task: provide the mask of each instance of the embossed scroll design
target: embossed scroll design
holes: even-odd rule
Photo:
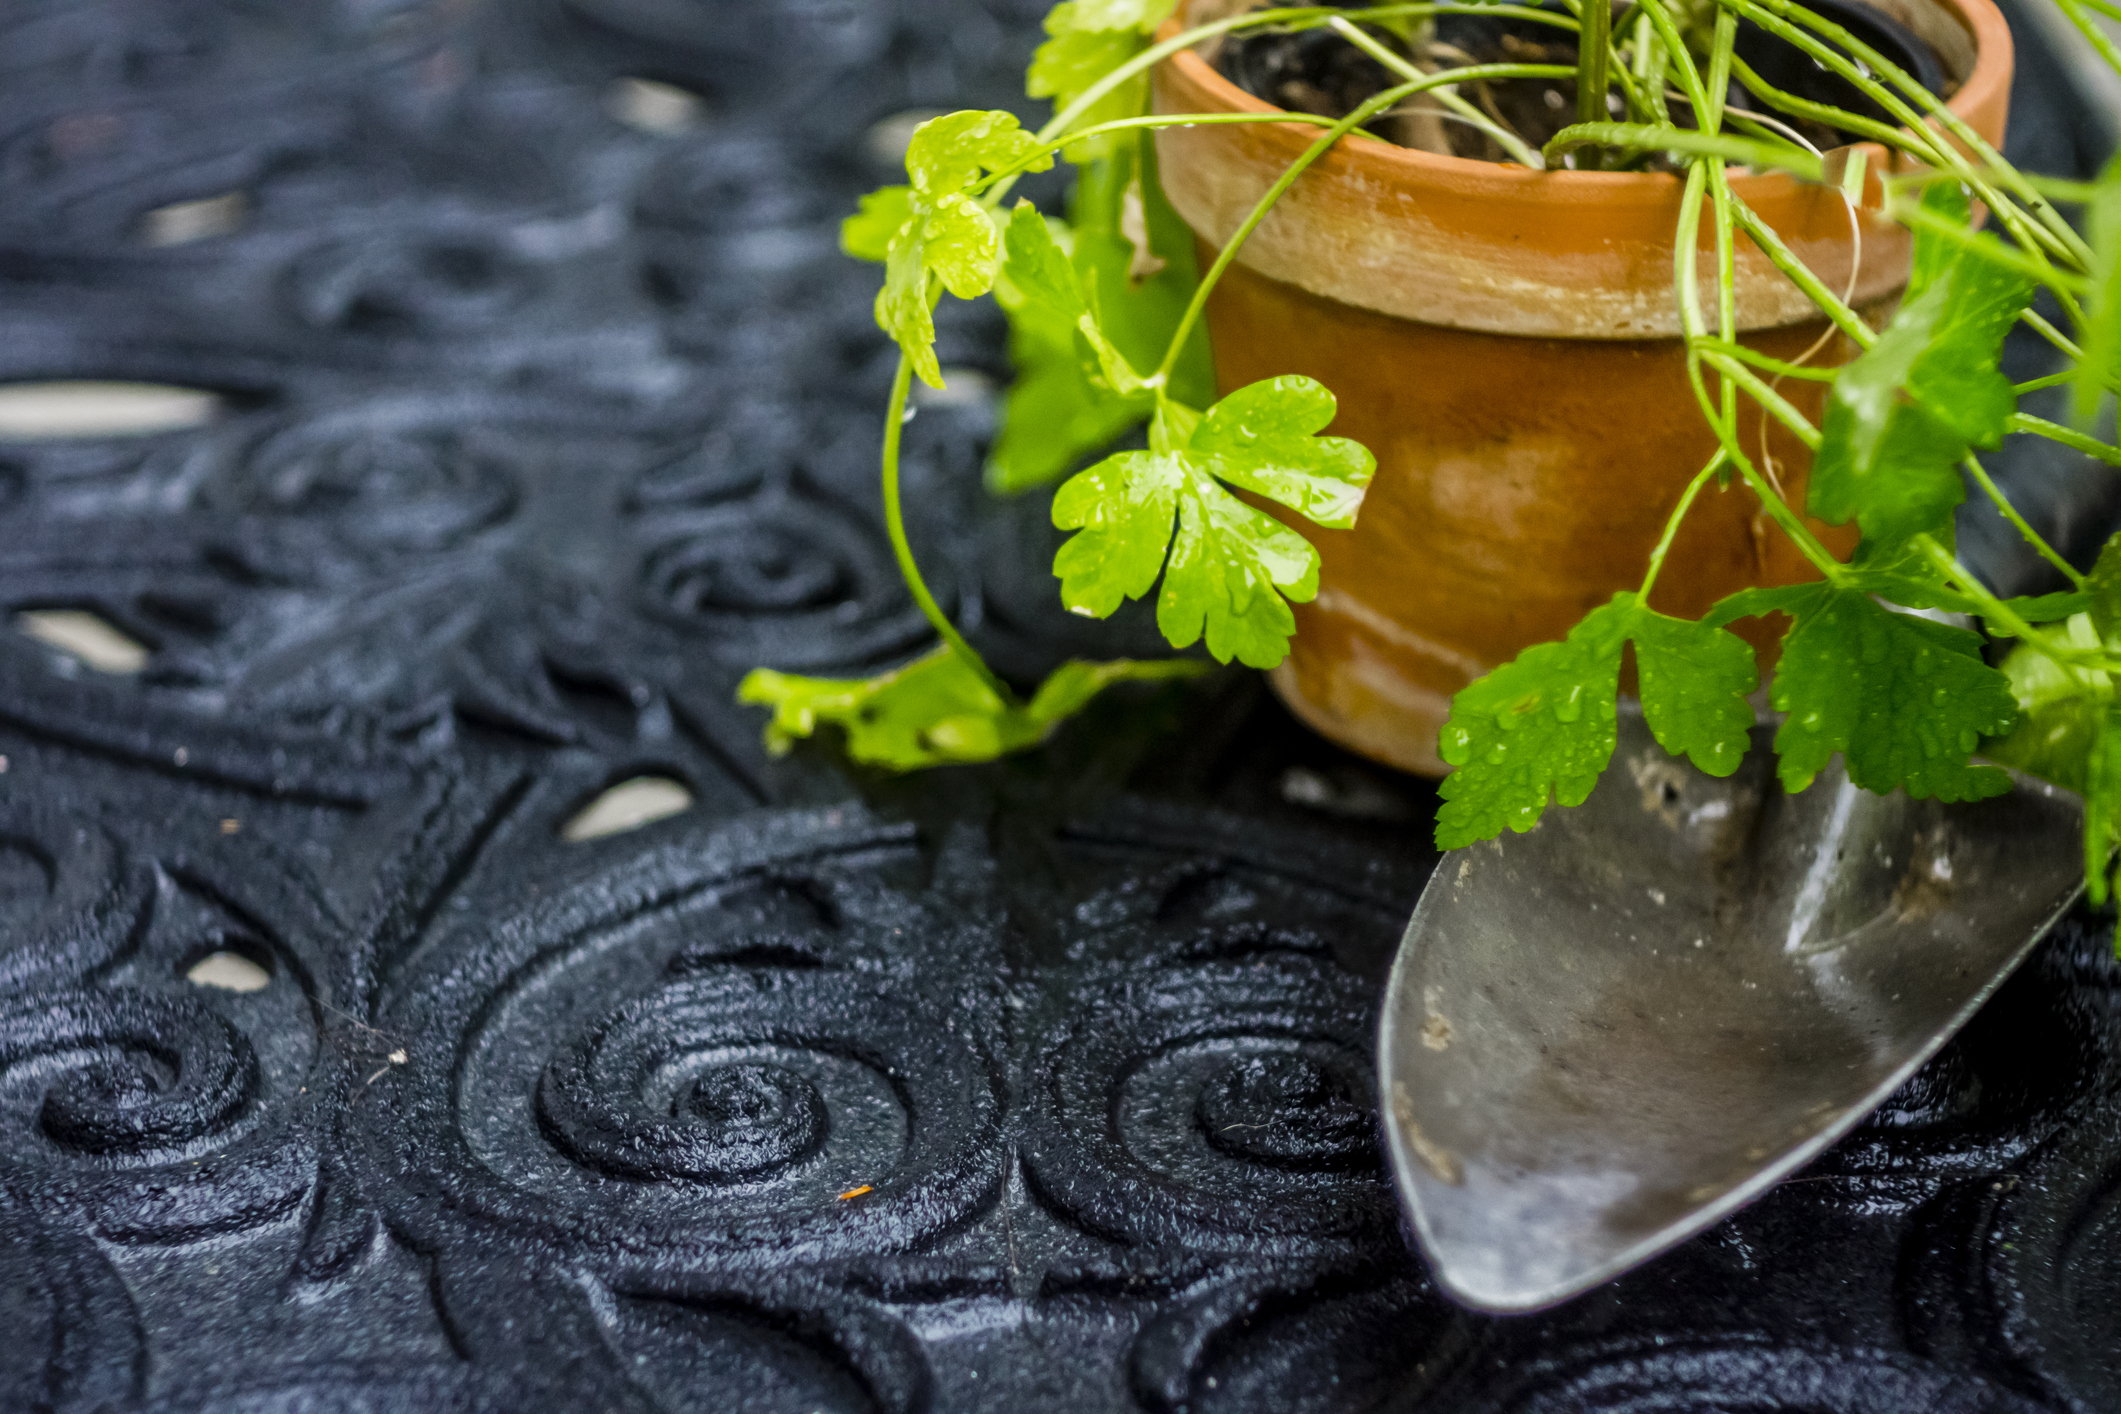
[[[1574,1308],[1503,1324],[1442,1302],[1398,1233],[1377,1152],[1367,1058],[1375,990],[1426,863],[1420,790],[1346,793],[1330,819],[1301,802],[1359,769],[1238,689],[1168,734],[1153,789],[1239,804],[1243,819],[1134,804],[1057,834],[1054,819],[1133,770],[1124,741],[899,784],[843,776],[822,751],[770,768],[729,692],[753,663],[829,673],[884,666],[922,641],[876,523],[874,421],[894,355],[868,314],[877,274],[837,253],[837,217],[898,172],[891,142],[923,111],[1016,105],[1046,0],[22,0],[0,14],[0,380],[147,379],[215,393],[218,418],[188,431],[0,445],[0,610],[88,609],[149,650],[138,675],[112,674],[0,630],[0,1405],[0,1409],[655,1410],[1225,1411],[2114,1408],[2116,994],[2102,924],[2081,919],[1865,1131],[1736,1221]],[[1067,655],[1163,650],[1078,637],[1052,595],[1048,507],[977,495],[1008,364],[1000,319],[951,301],[938,315],[952,389],[906,428],[913,539],[950,607],[1027,680]],[[633,834],[567,845],[560,823],[606,785],[646,769],[683,779],[695,809]],[[2015,131],[2089,141],[2027,29]],[[740,809],[869,794],[922,832],[849,809],[735,816]],[[264,984],[238,993],[188,980],[212,952],[243,958]]]
[[[431,1219],[426,1174],[453,1209],[505,1226],[533,1225],[593,1266],[601,1255],[652,1247],[710,1269],[898,1250],[973,1221],[995,1201],[1004,1171],[997,993],[973,963],[993,926],[955,899],[919,891],[920,855],[903,831],[798,816],[769,831],[680,832],[682,842],[634,856],[532,910],[454,940],[394,983],[403,999],[377,1025],[413,1039],[407,1063],[381,1078],[357,1115],[378,1144],[415,1146],[420,1180],[382,1173],[369,1180],[395,1222]]]

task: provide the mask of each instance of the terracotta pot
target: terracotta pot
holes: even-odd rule
[[[1318,598],[1296,608],[1299,635],[1273,684],[1297,715],[1348,747],[1409,770],[1443,774],[1435,743],[1454,692],[1530,644],[1561,637],[1589,609],[1637,583],[1670,509],[1715,447],[1687,385],[1671,271],[1682,181],[1671,175],[1553,171],[1439,156],[1352,135],[1305,174],[1253,235],[1211,299],[1207,319],[1222,389],[1292,372],[1319,378],[1340,400],[1334,431],[1373,449],[1380,467],[1356,528],[1342,533],[1302,527],[1324,557]],[[1905,230],[1868,214],[1861,219],[1860,265],[1850,212],[1836,192],[1780,175],[1740,175],[1732,186],[1833,290],[1853,289],[1857,306],[1884,311],[1907,280],[1912,242]],[[1321,130],[1294,123],[1170,129],[1157,134],[1162,180],[1175,207],[1206,245],[1219,245]],[[1813,571],[1767,522],[1754,495],[1739,485],[1696,502],[1652,598],[1658,609],[1693,617],[1740,587],[1810,579]],[[1879,5],[1932,43],[1959,84],[1951,107],[2000,146],[2012,67],[2010,32],[1991,0],[1893,0]],[[1800,291],[1741,238],[1736,306],[1747,344],[1786,360],[1800,357],[1827,331]],[[1155,73],[1158,112],[1273,111],[1187,51]],[[1802,506],[1809,459],[1803,448],[1748,401],[1741,407],[1746,447],[1763,447],[1792,504]],[[1700,239],[1705,308],[1715,309],[1713,236],[1705,221]],[[1779,391],[1817,420],[1821,385],[1785,382]],[[1854,530],[1812,526],[1838,555],[1853,548]],[[1838,335],[1811,362],[1831,365],[1854,353]],[[1185,18],[1228,8],[1194,0]]]

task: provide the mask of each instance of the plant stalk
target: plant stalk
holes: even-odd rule
[[[1610,121],[1607,102],[1612,0],[1584,0],[1578,50],[1577,89],[1577,120],[1584,124]],[[1585,151],[1579,158],[1579,167],[1598,171],[1603,165],[1602,155],[1595,148]]]
[[[1246,240],[1299,177],[1344,136],[1375,115],[1417,93],[1449,83],[1488,77],[1566,77],[1574,71],[1563,66],[1498,64],[1467,67],[1433,75],[1380,92],[1364,102],[1321,135],[1269,188],[1219,253],[1217,259],[1198,284],[1170,342],[1165,357],[1150,382],[1161,390],[1203,312],[1208,298]]]
[[[886,527],[900,573],[923,615],[955,655],[1007,706],[1020,706],[1015,693],[997,677],[942,611],[919,571],[904,525],[900,488],[900,453],[912,378],[912,363],[901,353],[890,396],[881,461],[881,478]]]

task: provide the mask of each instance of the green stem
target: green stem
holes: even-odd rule
[[[1739,447],[1733,426],[1725,422],[1711,402],[1700,371],[1701,357],[1693,345],[1707,336],[1697,280],[1697,249],[1702,208],[1710,179],[1705,161],[1691,164],[1683,191],[1674,252],[1675,278],[1683,330],[1688,341],[1687,368],[1689,380],[1706,421],[1717,436],[1725,454],[1739,470],[1769,516],[1830,583],[1838,584],[1847,578],[1847,569],[1825,550]]]
[[[1790,251],[1776,232],[1736,193],[1731,193],[1730,207],[1735,219],[1774,265],[1787,277],[1847,336],[1861,348],[1868,349],[1878,337],[1842,298],[1827,288],[1821,280]]]
[[[2048,341],[2068,358],[2081,361],[2083,357],[2082,349],[2069,337],[2032,309],[2028,308],[2020,313],[2020,320]]]
[[[1705,360],[1726,378],[1733,395],[1740,386],[1780,422],[1810,450],[1816,452],[1821,440],[1820,433],[1802,413],[1737,360],[1713,352],[1704,354]],[[1733,416],[1732,412],[1727,406],[1726,417]]]
[[[1636,14],[1636,33],[1633,53],[1634,91],[1638,92],[1649,116],[1657,123],[1668,123],[1670,119],[1664,92],[1666,60],[1660,33],[1645,12]]]
[[[1924,533],[1913,538],[1911,544],[1951,584],[1974,603],[1983,618],[2007,630],[2007,636],[2018,638],[2058,665],[2076,681],[2082,684],[2076,673],[2079,668],[2098,669],[2105,656],[2057,647],[2051,640],[2028,623],[1960,564],[1955,557],[1931,536]]]
[[[1706,483],[1726,466],[1727,457],[1720,447],[1700,472],[1689,483],[1676,507],[1666,521],[1660,540],[1652,552],[1644,578],[1637,595],[1646,605],[1683,520]]]
[[[1770,106],[1790,115],[1816,121],[1932,162],[1938,160],[1936,140],[1926,127],[1910,129],[1900,128],[1786,92],[1769,84],[1744,61],[1733,56],[1733,70],[1745,88]],[[1943,174],[1956,180],[1956,174]]]
[[[2076,0],[2052,0],[2080,32],[2098,55],[2117,73],[2121,73],[2121,54],[2105,31],[2088,16]]]
[[[1157,130],[1188,127],[1293,122],[1325,126],[1336,120],[1323,115],[1277,111],[1269,113],[1241,113],[1149,115],[1112,120],[1069,132],[1054,140],[1040,143],[1036,149],[1005,167],[994,170],[975,187],[1004,188],[1042,160],[1082,141],[1115,132],[1135,130]]]
[[[1575,124],[1561,130],[1547,144],[1543,152],[1549,158],[1584,146],[1603,146],[1634,150],[1661,150],[1697,156],[1711,156],[1758,167],[1784,169],[1809,182],[1823,182],[1823,164],[1817,155],[1791,144],[1718,134],[1707,134],[1675,126],[1600,122]]]
[[[1734,53],[1737,16],[1725,8],[1718,11],[1712,41],[1710,69],[1705,82],[1705,93],[1709,106],[1697,123],[1704,132],[1714,134],[1719,130],[1726,102]]]
[[[1497,141],[1512,157],[1523,165],[1537,169],[1544,165],[1533,149],[1516,134],[1500,127],[1450,88],[1437,88],[1433,95],[1470,124]],[[1330,22],[1333,29],[1384,67],[1410,81],[1419,81],[1431,77],[1354,25],[1340,18]]]
[[[1584,0],[1579,40],[1577,82],[1577,117],[1579,125],[1611,121],[1607,101],[1609,82],[1611,0]],[[1588,167],[1596,171],[1603,163],[1594,151],[1588,155]]]
[[[1327,130],[1285,171],[1259,200],[1240,227],[1223,246],[1210,270],[1202,277],[1174,333],[1165,356],[1150,382],[1160,387],[1166,383],[1216,284],[1233,262],[1240,248],[1293,183],[1342,137],[1382,111],[1412,95],[1443,84],[1477,78],[1500,77],[1565,77],[1574,72],[1563,65],[1495,65],[1471,66],[1431,76],[1378,93]]]
[[[1968,183],[2021,243],[2030,248],[2045,244],[2057,248],[2083,269],[2090,265],[2090,249],[2045,199],[2017,178],[2015,171],[1985,140],[1922,85],[1844,29],[1786,0],[1717,0],[1799,48],[1866,94],[1912,132],[1933,118],[1980,159],[1979,169],[1949,143],[1937,144],[1938,161]],[[1982,176],[1982,168],[1993,166],[2039,216],[2040,222],[2027,221],[2023,212]],[[1912,96],[1927,111],[1927,119],[1871,74],[1877,73]],[[1783,17],[1790,15],[1831,42],[1823,42]]]
[[[1008,707],[1020,705],[1014,693],[992,671],[943,612],[920,573],[904,525],[900,488],[900,452],[912,376],[911,362],[902,354],[899,360],[890,396],[882,455],[882,488],[886,527],[900,573],[925,618],[957,657]]]
[[[1901,198],[1887,202],[1888,215],[1912,229],[1929,232],[2004,268],[2010,269],[2052,290],[2065,307],[2075,312],[2075,296],[2090,291],[2090,282],[2081,276],[2056,268],[2052,263],[2027,257],[2019,247],[2009,246],[1989,234],[1973,231],[1953,220],[1918,203]]]
[[[1995,484],[1977,457],[1970,455],[1964,461],[1965,470],[1996,507],[1999,512],[2048,563],[2059,571],[2078,589],[2086,588],[2086,577],[2050,546],[2023,518],[2014,506]]]
[[[2007,426],[2009,431],[2041,436],[2057,442],[2112,466],[2121,467],[2121,448],[2098,440],[2060,424],[2023,413],[2012,414]]]
[[[1681,88],[1697,116],[1707,111],[1709,104],[1703,80],[1682,35],[1661,0],[1651,0],[1639,7],[1657,33],[1670,65],[1677,73]]]
[[[1708,187],[1714,210],[1714,229],[1718,267],[1718,309],[1719,333],[1722,340],[1735,343],[1737,338],[1735,295],[1736,278],[1733,239],[1733,218],[1730,204],[1732,195],[1723,165],[1708,166]],[[1735,429],[1737,412],[1737,381],[1726,371],[1722,381],[1722,408],[1725,423]]]
[[[2083,204],[2096,198],[2098,190],[2097,184],[2021,172],[2015,175],[2031,188],[2049,199],[2071,204]],[[1940,182],[1959,180],[1956,174],[1931,170],[1886,175],[1883,179],[1890,190],[1913,189],[1919,191]],[[1984,176],[2002,176],[2004,168],[1976,168]]]
[[[1702,339],[1697,345],[1704,354],[1720,354],[1740,361],[1781,378],[1817,382],[1833,382],[1839,375],[1839,369],[1812,367],[1794,364],[1763,354],[1742,344],[1714,339]],[[2065,380],[2075,377],[2072,373],[2057,376]]]

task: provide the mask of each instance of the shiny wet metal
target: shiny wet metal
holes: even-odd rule
[[[1446,854],[1412,917],[1387,989],[1378,1060],[1386,1131],[1399,1189],[1439,1282],[1464,1304],[1501,1313],[1534,1310],[1582,1293],[1705,1229],[1820,1153],[1893,1092],[1975,1012],[2074,898],[2082,880],[2077,797],[2021,776],[2008,796],[1956,806],[1858,791],[1835,766],[1796,796],[1780,790],[1763,729],[1737,775],[1715,780],[1660,751],[1638,717],[1623,716],[1613,765],[1584,807],[1550,811],[1536,830]]]

